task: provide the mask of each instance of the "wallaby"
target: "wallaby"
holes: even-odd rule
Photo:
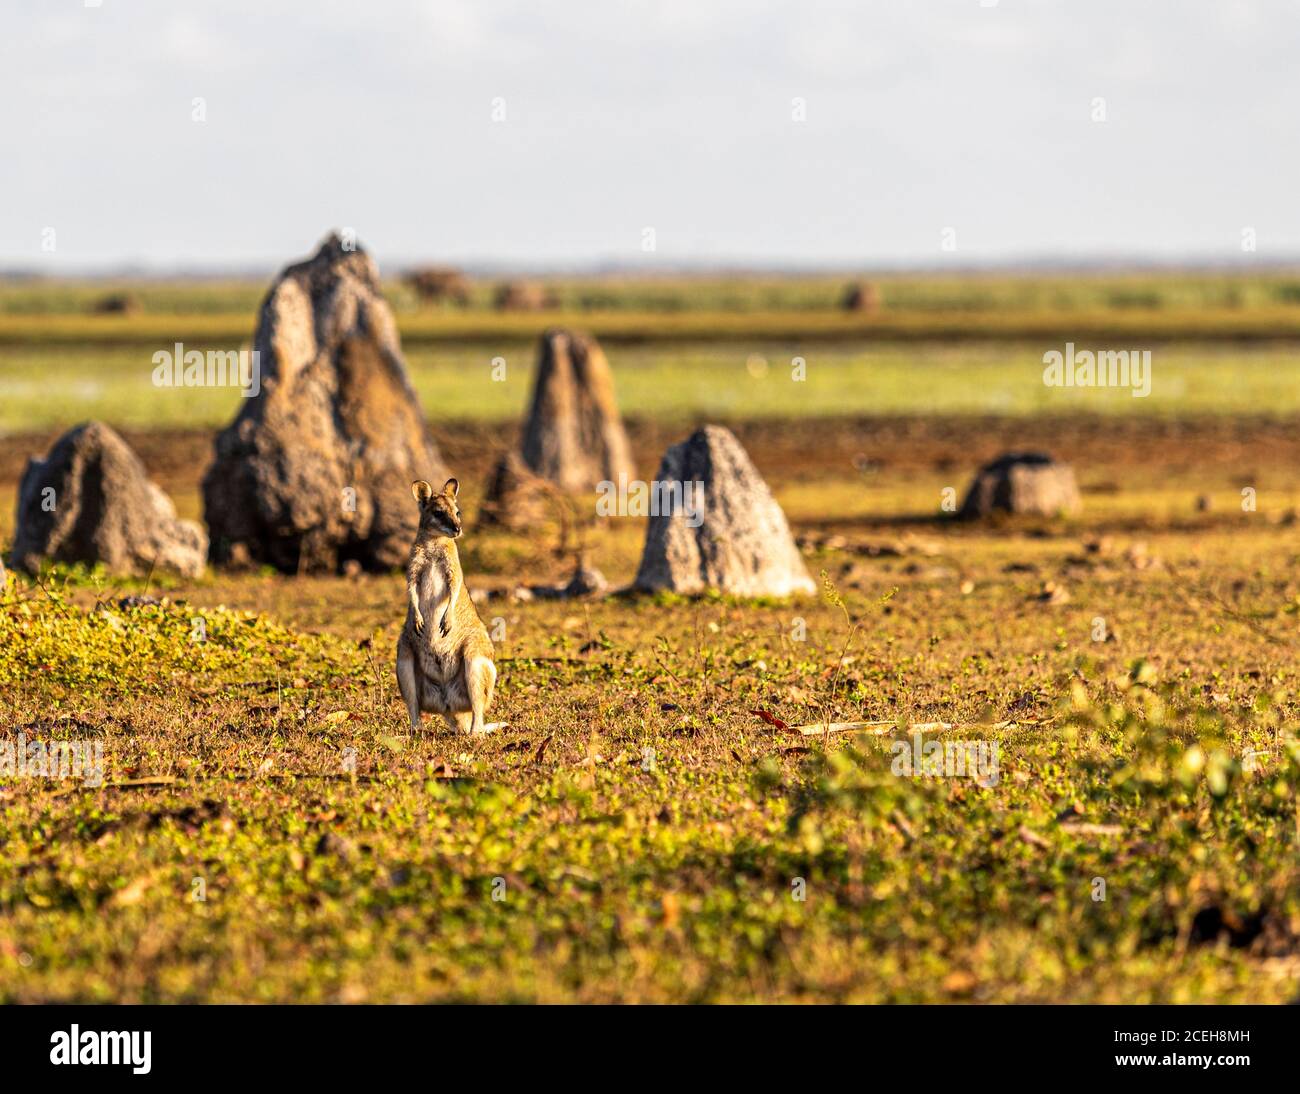
[[[457,499],[460,484],[452,477],[436,495],[430,483],[419,479],[411,487],[419,508],[419,525],[407,565],[408,614],[397,647],[396,673],[400,692],[407,706],[413,731],[420,728],[422,710],[442,714],[451,727],[480,735],[497,727],[484,722],[496,681],[493,644],[465,587],[455,541],[462,533],[462,521]]]

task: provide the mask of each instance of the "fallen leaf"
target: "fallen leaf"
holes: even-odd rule
[[[535,764],[540,764],[549,745],[554,738],[554,734],[550,734],[541,740],[533,756],[532,761]]]
[[[756,709],[749,712],[759,717],[766,723],[782,730],[789,730],[791,727],[785,722],[766,709]]]
[[[1041,849],[1047,849],[1051,846],[1048,840],[1034,832],[1025,825],[1022,824],[1018,830],[1018,834],[1024,842]]]

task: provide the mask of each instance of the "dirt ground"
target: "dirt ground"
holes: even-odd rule
[[[1256,485],[1265,474],[1288,475],[1300,469],[1300,419],[1260,417],[1210,417],[1194,419],[1071,417],[1056,418],[928,417],[766,421],[721,421],[736,433],[764,476],[774,483],[793,483],[831,478],[922,472],[958,472],[967,477],[981,463],[1007,450],[1043,450],[1073,464],[1086,490],[1119,489],[1121,477],[1152,485],[1163,480],[1219,482],[1225,474],[1243,485]],[[162,430],[124,432],[156,482],[178,499],[194,493],[211,458],[212,435],[204,432]],[[449,466],[467,483],[484,483],[499,452],[517,445],[517,431],[474,423],[441,423],[431,430]],[[685,437],[686,429],[630,418],[628,429],[639,474],[651,478],[666,447]],[[0,488],[14,490],[27,458],[47,451],[60,432],[0,436]]]
[[[392,679],[392,653],[404,610],[401,577],[210,573],[200,580],[150,579],[163,603],[134,610],[119,599],[147,582],[83,574],[63,584],[15,584],[0,621],[7,704],[0,735],[102,741],[110,786],[94,790],[31,779],[1,790],[0,1001],[525,1001],[1285,1001],[1296,997],[1300,902],[1296,870],[1295,625],[1300,429],[1263,418],[1194,420],[866,419],[733,425],[787,513],[821,595],[787,603],[613,597],[579,602],[511,599],[517,584],[562,579],[573,558],[550,526],[515,535],[474,529],[473,506],[495,453],[515,438],[484,427],[440,426],[433,432],[463,487],[471,522],[460,551],[502,670],[493,711],[508,730],[468,742],[430,725],[410,734]],[[941,516],[941,491],[963,487],[982,460],[1013,448],[1047,450],[1075,465],[1085,502],[1078,518],[965,523]],[[889,736],[806,736],[798,724],[876,718],[885,734],[941,722],[1001,753],[999,782],[894,777]],[[197,517],[210,435],[155,432],[127,436],[183,515]],[[583,548],[616,587],[634,574],[645,522],[614,518],[579,529]],[[8,536],[22,462],[53,436],[0,440],[0,526]],[[632,421],[636,465],[644,478],[685,430]]]

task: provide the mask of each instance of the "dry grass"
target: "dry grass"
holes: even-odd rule
[[[1293,997],[1300,900],[1297,848],[1296,542],[1288,511],[1300,498],[1300,458],[1282,441],[1256,449],[1241,423],[1206,423],[1177,435],[1112,437],[1096,424],[1036,426],[1093,455],[1084,470],[1087,512],[1079,521],[962,527],[933,520],[939,489],[1011,426],[986,423],[982,442],[941,423],[741,430],[810,547],[809,568],[826,572],[857,630],[834,604],[610,599],[589,603],[488,601],[481,613],[505,626],[497,716],[512,727],[484,740],[405,732],[388,661],[400,617],[400,580],[216,575],[194,584],[167,582],[168,605],[130,610],[115,601],[140,582],[21,585],[0,607],[0,672],[7,674],[3,737],[102,741],[111,788],[35,778],[6,779],[0,792],[0,998],[7,1000],[717,1000],[1284,1001]],[[862,719],[971,723],[953,735],[999,744],[998,783],[893,775],[890,737],[809,737],[768,724],[755,709],[784,722]],[[546,538],[468,535],[470,585],[501,587],[564,572]],[[631,576],[641,529],[625,519],[587,533],[594,560],[617,582]],[[1233,445],[1259,457],[1260,508],[1241,513]],[[166,473],[188,507],[189,458],[178,455]],[[844,454],[858,447],[885,465],[857,470]],[[637,451],[652,453],[663,438],[645,426]],[[799,428],[818,428],[823,447],[801,444]],[[207,645],[191,640],[197,615],[206,619]],[[1066,589],[1068,600],[1042,598],[1046,583]],[[251,623],[217,607],[264,613]]]

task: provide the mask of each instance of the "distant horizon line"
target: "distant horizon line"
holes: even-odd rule
[[[859,263],[792,259],[754,260],[719,258],[663,262],[602,259],[539,261],[500,259],[456,260],[407,257],[379,260],[381,276],[398,276],[420,267],[453,268],[471,277],[622,277],[653,278],[718,276],[744,278],[777,277],[872,277],[1006,274],[1145,274],[1167,273],[1210,274],[1277,273],[1300,268],[1300,254],[1261,258],[1257,253],[1246,256],[1197,253],[1161,257],[1100,253],[1075,255],[1026,256],[963,261],[895,260]],[[149,280],[168,281],[263,280],[313,252],[308,250],[276,261],[245,260],[211,263],[156,263],[136,260],[86,263],[52,270],[33,265],[0,266],[0,281]]]

